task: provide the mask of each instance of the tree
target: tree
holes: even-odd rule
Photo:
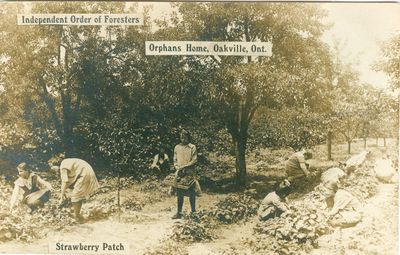
[[[75,130],[82,116],[82,107],[92,105],[100,113],[102,107],[95,103],[104,99],[103,95],[122,86],[123,79],[116,81],[114,76],[121,64],[117,65],[109,65],[110,61],[115,61],[113,42],[103,36],[99,26],[18,26],[13,22],[18,11],[23,9],[23,5],[10,5],[6,7],[7,15],[2,16],[1,30],[3,34],[1,42],[1,57],[7,60],[2,63],[3,71],[2,75],[6,94],[12,109],[20,109],[20,113],[15,117],[24,117],[34,124],[44,127],[54,128],[61,139],[67,154],[72,153],[75,149]],[[121,3],[67,3],[36,3],[31,6],[33,12],[42,13],[101,13],[105,11],[123,12],[125,4]],[[110,84],[119,83],[111,89]],[[117,31],[117,28],[110,28]]]
[[[261,4],[207,3],[196,4],[190,3],[178,4],[179,14],[172,21],[172,27],[165,28],[173,34],[180,34],[181,40],[228,41],[270,41],[273,45],[273,56],[255,59],[250,57],[221,57],[220,61],[212,57],[186,57],[189,72],[203,73],[197,70],[207,70],[209,77],[199,76],[204,80],[193,79],[201,84],[203,89],[201,94],[207,103],[203,105],[202,111],[217,118],[225,125],[231,136],[235,148],[236,160],[236,175],[237,185],[246,186],[246,149],[249,127],[255,113],[261,106],[272,107],[286,106],[297,107],[316,104],[327,85],[325,63],[330,61],[327,52],[327,47],[319,40],[324,28],[320,21],[324,14],[317,5],[291,4]]]
[[[254,147],[257,146],[272,147],[276,148],[289,147],[296,151],[300,150],[302,148],[310,148],[324,141],[326,129],[324,125],[321,125],[321,115],[322,114],[305,109],[295,108],[284,108],[279,110],[261,108],[256,113],[249,132],[250,138],[250,145]],[[268,118],[268,122],[264,121]]]
[[[400,87],[400,33],[397,32],[397,34],[393,35],[391,39],[383,44],[381,48],[382,53],[380,61],[378,61],[374,67],[376,71],[382,71],[390,77],[390,81],[392,89],[398,92],[397,105],[396,109],[398,118],[396,122],[398,127],[400,120],[400,95],[399,91]],[[397,134],[397,145],[400,145],[400,136],[398,131]],[[399,128],[396,129],[399,130]]]
[[[378,71],[382,71],[387,74],[390,78],[391,84],[393,89],[400,89],[400,34],[398,33],[393,35],[391,39],[383,43],[381,47],[382,52],[381,59],[375,64],[374,68]]]
[[[344,91],[339,89],[337,94],[338,98],[335,99],[336,104],[334,109],[335,115],[337,119],[335,127],[338,132],[344,137],[348,145],[347,149],[347,153],[350,154],[351,152],[351,144],[354,138],[356,138],[360,128],[362,121],[362,107],[363,103],[362,90],[359,86],[353,86]]]
[[[372,136],[379,137],[383,137],[386,145],[386,138],[389,134],[389,127],[393,125],[391,125],[390,116],[392,115],[392,111],[391,103],[393,100],[390,95],[385,92],[384,90],[375,88],[369,84],[363,84],[363,95],[364,101],[361,107],[361,130],[360,134],[364,140],[364,148],[368,147],[367,146],[367,138]]]

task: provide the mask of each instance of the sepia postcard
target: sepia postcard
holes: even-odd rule
[[[358,254],[398,255],[398,204],[400,64],[400,4],[392,2],[343,2],[247,1],[241,2],[35,1],[0,1],[0,254],[204,255],[209,254],[317,255]]]

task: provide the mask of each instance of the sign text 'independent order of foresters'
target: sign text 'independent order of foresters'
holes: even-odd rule
[[[146,55],[225,55],[248,56],[272,56],[272,44],[269,42],[225,42],[203,41],[145,41],[145,49]]]
[[[137,15],[133,14],[17,14],[17,24],[20,25],[143,25],[143,18]]]

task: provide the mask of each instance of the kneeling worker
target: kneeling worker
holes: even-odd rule
[[[15,184],[14,189],[12,193],[10,204],[10,210],[11,212],[19,198],[21,193],[23,196],[22,203],[28,205],[32,210],[43,205],[43,204],[49,200],[50,193],[53,189],[50,183],[44,180],[39,176],[35,173],[31,172],[26,163],[20,163],[17,167],[19,178],[13,183]]]
[[[287,177],[290,183],[293,190],[297,190],[302,187],[306,185],[307,185],[306,178],[307,177],[308,177],[310,173],[308,167],[309,169],[308,163],[307,165],[306,160],[312,159],[312,155],[311,151],[303,150],[293,153],[286,162],[285,169]]]
[[[332,226],[345,228],[354,226],[359,223],[362,219],[361,204],[357,198],[356,198],[350,193],[342,189],[338,189],[337,185],[332,184],[325,187],[322,193],[325,196],[328,207],[332,207],[328,214],[329,217],[331,218],[330,223]]]
[[[278,217],[283,213],[289,210],[284,200],[289,194],[291,189],[290,184],[286,179],[285,181],[281,182],[276,190],[276,191],[269,193],[263,200],[258,211],[259,218],[261,221],[265,221],[272,218],[277,217]]]

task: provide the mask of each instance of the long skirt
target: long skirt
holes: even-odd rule
[[[77,179],[74,185],[70,197],[71,195],[71,202],[78,202],[85,199],[88,199],[100,186],[97,179],[93,169],[89,168],[83,168],[81,173],[79,177]]]

